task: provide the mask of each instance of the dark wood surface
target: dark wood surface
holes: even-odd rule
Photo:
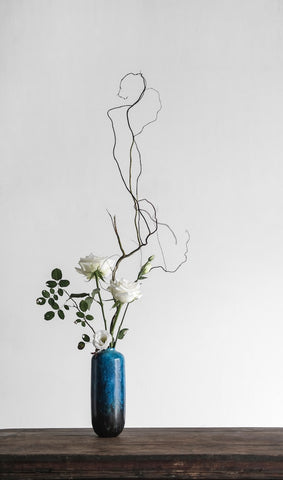
[[[283,479],[283,429],[278,428],[134,428],[124,430],[119,437],[107,439],[97,437],[91,429],[40,429],[0,430],[0,478],[24,480],[47,479],[53,480],[64,479],[82,480],[91,479],[115,479],[119,478],[132,479],[195,479],[218,480],[238,479],[245,480],[268,480]]]

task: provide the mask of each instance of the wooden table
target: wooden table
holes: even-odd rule
[[[119,437],[107,439],[97,437],[91,429],[38,429],[0,430],[0,478],[4,480],[67,479],[79,480],[94,479],[138,479],[187,479],[226,480],[231,479],[268,480],[283,479],[283,428],[134,428],[124,430]]]

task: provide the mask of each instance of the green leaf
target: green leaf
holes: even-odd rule
[[[65,314],[64,313],[60,308],[57,312],[58,315],[60,319],[64,319],[65,318]]]
[[[70,307],[68,305],[64,305],[64,308],[67,310],[69,310]]]
[[[51,295],[52,294],[56,293],[55,292],[55,291],[52,287],[50,290]]]
[[[93,299],[94,297],[98,292],[99,294],[99,290],[101,290],[97,288],[93,290],[92,289],[91,296]]]
[[[59,296],[63,296],[64,292],[60,287],[58,290],[59,291],[57,291]]]
[[[86,312],[88,309],[88,303],[84,300],[82,300],[79,304],[80,309],[82,312]]]
[[[50,293],[46,290],[43,290],[42,293],[43,297],[48,298],[50,297]]]
[[[44,305],[46,301],[46,299],[42,297],[40,297],[36,299],[36,303],[39,305]]]
[[[57,310],[59,309],[59,305],[55,302],[53,298],[49,298],[48,301],[49,305],[54,309]]]
[[[79,319],[77,319],[73,322],[76,324],[80,323],[82,321]]]
[[[87,320],[91,321],[92,320],[95,318],[91,315],[86,315],[85,319],[86,317],[86,321]]]
[[[57,286],[57,282],[53,280],[50,280],[46,282],[46,284],[49,288],[53,288]]]
[[[89,342],[90,341],[90,337],[86,334],[84,334],[83,333],[82,338],[85,342]]]
[[[87,294],[89,293],[81,293],[77,294],[72,294],[71,293],[70,298],[83,298],[89,295]]]
[[[114,298],[114,302],[112,307],[110,308],[116,308],[117,309],[119,307],[120,303],[118,300],[117,302]]]
[[[118,335],[118,339],[123,339],[129,329],[127,328],[125,328],[121,330],[120,331]]]
[[[52,272],[51,275],[52,279],[57,280],[55,281],[59,281],[62,277],[62,272],[59,268],[55,268]]]
[[[93,298],[92,297],[88,297],[85,299],[85,303],[86,302],[88,306],[88,309],[89,311],[93,302]]]
[[[76,314],[78,317],[83,318],[85,317],[84,313],[79,311],[77,311]]]
[[[103,281],[104,281],[104,278],[102,273],[98,270],[96,270],[95,274],[97,277],[98,278]]]
[[[58,298],[58,294],[57,296],[55,293],[53,297],[55,301],[56,300],[57,301],[59,297]]]
[[[54,317],[55,313],[53,311],[49,311],[45,313],[44,318],[46,320],[50,320]]]
[[[81,324],[84,328],[86,325],[85,321],[82,321]]]
[[[66,287],[71,284],[70,283],[68,280],[63,280],[65,279],[59,281],[59,286],[62,287]]]
[[[82,341],[81,340],[78,344],[77,348],[80,350],[84,349],[85,345],[86,344]]]

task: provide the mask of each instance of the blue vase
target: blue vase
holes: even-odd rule
[[[91,402],[92,424],[94,430],[97,435],[101,437],[114,437],[119,435],[123,430],[125,422],[125,377],[124,356],[113,348],[109,348],[93,355],[92,359],[91,378]]]

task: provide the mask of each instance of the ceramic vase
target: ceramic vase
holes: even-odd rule
[[[125,367],[124,356],[113,348],[109,348],[93,355],[92,359],[91,374],[91,402],[92,424],[95,433],[101,437],[114,437],[119,435],[123,430],[125,422]]]

